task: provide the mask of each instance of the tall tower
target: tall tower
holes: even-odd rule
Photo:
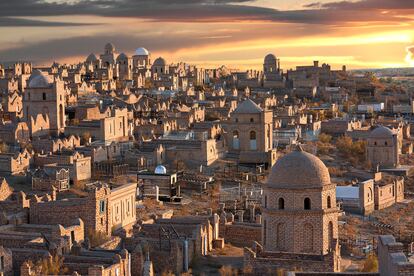
[[[132,58],[133,58],[133,67],[141,69],[142,68],[149,68],[151,65],[151,55],[149,51],[147,49],[143,48],[137,48]]]
[[[335,248],[335,242],[338,237],[338,210],[336,206],[336,185],[331,183],[328,169],[320,159],[313,155],[305,152],[300,147],[278,160],[272,169],[264,191],[263,204],[262,240],[265,251],[271,252],[277,251],[281,252],[304,253],[316,255],[325,255]]]
[[[65,127],[65,101],[66,92],[63,81],[57,80],[53,80],[52,77],[36,69],[31,75],[28,86],[25,91],[23,99],[23,107],[24,119],[33,129],[33,127],[30,123],[32,119],[40,115],[48,117],[49,123],[49,130],[56,133],[63,132]],[[31,129],[31,134],[35,130]]]
[[[101,55],[102,65],[106,67],[108,67],[111,65],[115,64],[115,46],[111,43],[107,43],[105,46],[104,50],[104,54]]]
[[[119,76],[120,80],[131,80],[132,78],[132,59],[131,59],[123,53],[121,53],[117,58],[117,62],[119,70]]]
[[[271,73],[275,73],[279,72],[279,60],[273,54],[269,54],[265,57],[264,61],[263,70],[265,74]]]
[[[226,123],[227,129],[227,137],[229,152],[239,155],[239,162],[244,163],[254,163],[259,164],[264,163],[272,166],[276,158],[276,153],[273,147],[273,112],[268,110],[264,110],[249,98],[239,104],[232,114],[230,116],[230,120]]]

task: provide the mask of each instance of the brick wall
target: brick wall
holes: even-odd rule
[[[261,224],[251,223],[241,223],[233,222],[235,223],[220,224],[219,235],[222,239],[223,237],[226,243],[230,243],[236,246],[242,247],[247,246],[251,246],[253,241],[261,242],[262,228]]]

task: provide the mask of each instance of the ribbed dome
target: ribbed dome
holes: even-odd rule
[[[117,60],[127,60],[128,58],[126,54],[125,53],[121,53],[117,58]]]
[[[269,54],[265,57],[264,62],[265,63],[272,63],[276,62],[277,59],[276,59],[275,55],[271,54]]]
[[[322,161],[317,157],[309,153],[303,151],[299,146],[296,150],[286,155],[277,161],[275,165],[272,168],[267,182],[270,187],[277,188],[319,188],[331,184],[330,177],[328,169]]]
[[[392,130],[387,127],[383,126],[379,126],[373,130],[369,136],[369,138],[390,138],[395,134]]]
[[[47,75],[43,73],[43,72],[39,70],[35,70],[29,79],[29,83],[28,87],[31,88],[47,88],[51,86],[53,82],[51,78]]]
[[[107,43],[105,46],[105,51],[108,52],[115,52],[115,46],[111,43]]]
[[[150,54],[148,50],[142,47],[138,48],[137,48],[135,52],[135,55],[138,56],[148,56]]]
[[[161,57],[160,57],[155,60],[153,65],[156,66],[166,66],[166,64],[167,64],[165,59]]]
[[[92,53],[87,57],[86,62],[89,63],[93,63],[97,61],[97,58],[95,54]]]

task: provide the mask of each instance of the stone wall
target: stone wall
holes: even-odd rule
[[[237,246],[242,247],[247,246],[251,246],[253,241],[261,242],[262,238],[262,228],[261,224],[253,223],[243,223],[233,222],[235,223],[220,224],[219,236],[224,238],[225,242]]]
[[[88,197],[82,198],[74,198],[66,200],[43,202],[32,202],[30,210],[30,219],[31,223],[40,224],[58,224],[67,225],[77,218],[81,218],[85,225],[85,233],[89,230],[98,231],[109,234],[111,229],[109,224],[110,208],[108,208],[108,200],[110,192],[109,188],[100,187],[89,191]]]
[[[0,178],[0,201],[4,201],[4,200],[8,199],[13,192],[12,188],[10,188],[10,187],[5,179],[6,178]]]
[[[338,271],[335,258],[335,250],[326,255],[297,254],[277,252],[265,253],[257,253],[250,249],[245,247],[244,250],[244,270],[249,271],[247,275],[269,275],[276,274],[277,270],[292,271],[312,271],[317,272]]]
[[[7,276],[12,276],[13,274],[12,254],[11,250],[8,249],[1,246],[0,247],[0,275]]]

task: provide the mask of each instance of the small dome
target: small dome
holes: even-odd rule
[[[121,53],[117,58],[117,60],[127,60],[128,58],[126,54],[125,53]]]
[[[395,133],[389,128],[384,126],[380,126],[376,128],[370,133],[369,138],[391,138]]]
[[[138,48],[137,48],[134,55],[139,56],[148,56],[150,54],[148,50],[142,47]]]
[[[157,174],[166,174],[167,172],[167,171],[166,167],[162,165],[158,165],[155,169],[154,173]]]
[[[49,75],[47,75],[41,71],[39,70],[35,70],[29,79],[29,83],[28,87],[31,88],[47,88],[51,86],[53,82]]]
[[[271,54],[269,54],[265,57],[264,62],[265,63],[272,63],[276,62],[277,59],[276,59],[275,55]]]
[[[153,65],[156,66],[166,66],[167,63],[165,59],[161,57],[160,57],[155,60]]]
[[[115,46],[111,43],[107,43],[105,46],[105,51],[108,52],[115,52]]]
[[[248,99],[242,102],[243,103],[238,104],[237,108],[235,109],[233,113],[238,114],[252,114],[259,113],[263,112],[263,109],[250,99]]]
[[[299,145],[298,148],[280,159],[276,163],[272,168],[267,183],[269,187],[276,188],[319,188],[331,184],[330,177],[328,169],[322,161],[317,157],[309,153],[303,151]]]
[[[93,63],[97,61],[98,60],[95,54],[93,53],[92,53],[87,57],[86,62],[89,63]]]

